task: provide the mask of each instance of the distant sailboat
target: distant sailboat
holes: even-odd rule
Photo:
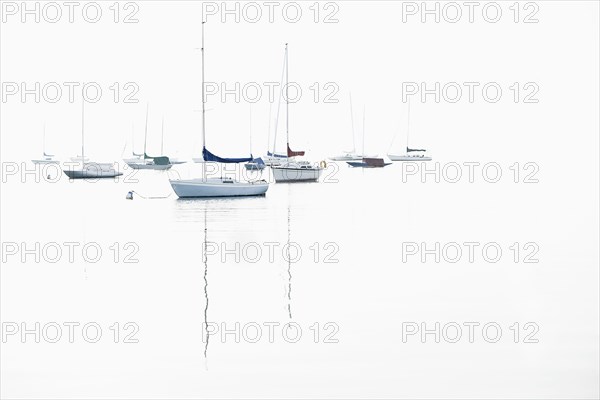
[[[351,166],[354,167],[373,168],[377,168],[384,167],[391,164],[392,163],[384,162],[386,161],[382,158],[363,158],[362,160],[356,161],[350,161],[346,162]]]
[[[359,160],[347,161],[350,166],[354,167],[373,168],[380,168],[392,164],[387,162],[382,158],[372,157],[363,157]],[[365,152],[365,143],[364,145],[365,137],[365,119],[366,111],[364,108],[363,111],[363,155]]]
[[[286,42],[284,63],[285,67],[286,83],[286,133],[287,155],[288,161],[281,164],[272,166],[273,174],[276,182],[318,182],[323,169],[319,166],[314,165],[307,161],[290,161],[289,158],[306,155],[304,151],[292,151],[289,144],[289,99],[288,90],[289,86],[288,59],[288,45]]]
[[[424,149],[413,149],[409,148],[409,143],[410,121],[410,97],[408,103],[407,131],[407,142],[406,153],[401,155],[387,154],[391,161],[430,161],[433,159],[425,154],[426,150]],[[394,139],[392,143],[393,146]]]
[[[352,98],[350,93],[350,106],[352,130],[353,147],[352,151],[346,151],[341,155],[328,158],[333,161],[347,161],[358,160],[362,159],[363,155],[358,155],[356,152],[356,145],[354,125],[354,117],[352,103]]]
[[[147,141],[148,121],[148,117],[149,105],[147,105],[145,126],[144,147],[143,158],[135,159],[124,160],[127,164],[127,165],[133,169],[142,170],[142,169],[149,170],[166,170],[171,169],[172,165],[168,157],[164,156],[152,157],[147,155],[146,149]]]
[[[45,151],[46,126],[44,122],[43,129],[43,158],[39,159],[35,159],[31,160],[34,164],[58,164],[59,162],[58,160],[54,159],[54,155],[48,154]]]
[[[88,158],[85,157],[84,148],[84,107],[85,101],[82,97],[82,128],[81,151],[81,155],[70,159],[76,162],[81,162],[81,168],[65,169],[62,171],[71,179],[88,179],[107,178],[111,178],[122,175],[122,173],[115,170],[113,164],[107,163],[91,163],[87,162]]]
[[[189,180],[169,180],[171,185],[178,197],[183,198],[227,197],[264,195],[268,189],[269,185],[266,181],[242,182],[236,181],[230,178],[206,178],[206,168],[203,168],[203,177]],[[205,123],[206,117],[204,88],[205,84],[204,73],[204,26],[205,22],[203,20],[202,25],[202,45],[201,49],[202,57],[202,125],[203,147],[203,161],[208,162],[231,163],[238,163],[251,161],[254,157],[246,158],[222,158],[210,152],[206,147],[206,134]]]

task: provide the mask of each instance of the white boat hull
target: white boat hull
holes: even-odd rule
[[[171,168],[173,164],[161,165],[157,165],[152,163],[136,162],[127,162],[127,165],[133,169],[140,170],[167,170]]]
[[[107,178],[111,178],[123,175],[123,173],[116,171],[112,166],[112,164],[90,164],[81,169],[66,169],[62,171],[71,179],[92,179]]]
[[[284,166],[273,166],[272,169],[275,181],[278,182],[318,182],[323,169],[316,167],[308,168],[290,167]]]
[[[388,154],[388,158],[392,161],[431,161],[432,159],[431,157],[427,156],[420,156],[414,155],[416,156],[408,155],[394,155]]]
[[[348,161],[361,160],[362,158],[362,156],[337,156],[328,158],[332,161]]]
[[[223,180],[219,178],[213,178],[201,179],[183,180],[170,180],[171,186],[179,198],[193,198],[216,197],[229,197],[256,196],[265,195],[268,189],[269,185],[266,181],[254,182],[240,182],[228,180]]]
[[[30,160],[35,164],[58,164],[61,163],[57,160]]]

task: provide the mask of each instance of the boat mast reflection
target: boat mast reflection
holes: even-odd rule
[[[288,206],[287,212],[288,210],[287,223],[287,240],[286,253],[287,263],[288,281],[287,294],[287,298],[288,306],[287,304],[289,318],[292,319],[291,302],[292,281],[291,260],[290,254],[291,232],[291,211],[289,201]]]
[[[205,300],[204,319],[205,341],[204,356],[206,360],[209,342],[208,319],[208,309],[209,305],[208,290],[208,281],[207,277],[208,273],[208,259],[207,252],[208,238],[207,215],[207,207],[204,208],[204,234],[203,253],[204,275],[204,288]]]

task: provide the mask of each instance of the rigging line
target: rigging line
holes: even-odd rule
[[[272,102],[269,102],[269,111],[268,130],[268,137],[267,148],[268,152],[270,151],[270,147],[269,149],[271,137],[272,118]]]
[[[407,140],[406,144],[407,150],[409,146],[409,142],[410,124],[410,107],[411,109],[410,96],[408,99],[408,108],[407,127]]]
[[[82,91],[82,142],[81,140],[82,148],[82,171],[83,169],[85,164],[84,145],[84,111],[85,99],[83,95],[83,89]]]
[[[392,140],[390,144],[387,152],[388,154],[390,153],[398,135],[400,131],[400,130],[401,129],[397,130],[393,136]]]
[[[171,197],[172,193],[166,196],[144,196],[138,192],[136,191],[131,191],[131,193],[135,193],[136,194],[140,197],[144,199],[166,199],[170,197]]]
[[[161,155],[164,155],[164,149],[163,151],[164,145],[164,116],[162,117],[161,132]]]
[[[253,158],[252,147],[252,103],[250,103],[249,108],[249,127],[250,145],[250,153],[252,158]]]
[[[350,104],[351,120],[352,127],[351,128],[352,132],[353,144],[353,153],[356,154],[356,146],[354,120],[353,108],[352,104],[352,100],[351,91],[349,95],[350,100]]]

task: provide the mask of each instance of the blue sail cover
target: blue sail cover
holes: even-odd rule
[[[289,156],[280,154],[272,153],[268,151],[267,154],[269,156],[279,158],[286,158]]]
[[[230,163],[235,163],[248,162],[253,160],[252,154],[249,158],[222,158],[213,154],[204,147],[203,148],[203,157],[205,162],[209,162]]]

